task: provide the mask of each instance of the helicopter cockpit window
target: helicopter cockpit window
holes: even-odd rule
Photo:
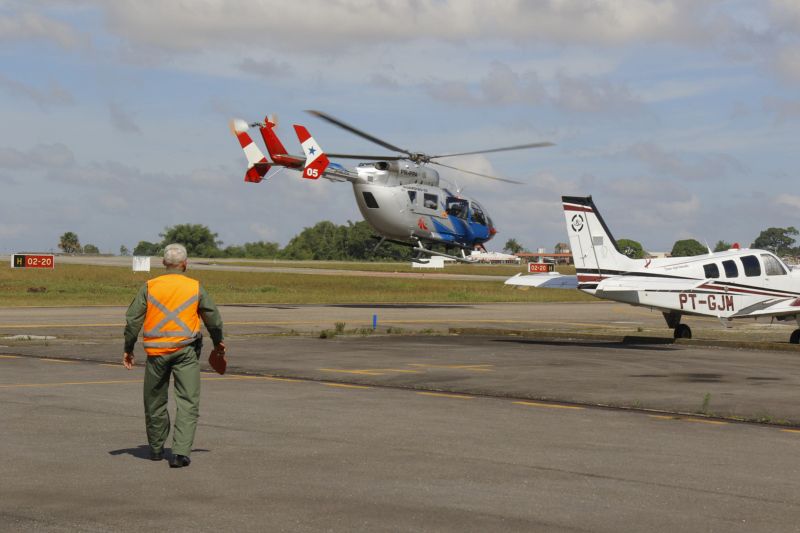
[[[486,217],[482,209],[478,204],[473,202],[472,205],[472,221],[482,225],[487,225]]]
[[[409,201],[412,206],[417,204],[416,203],[416,198],[417,194],[416,191],[410,190],[407,191],[407,192],[409,199]]]
[[[453,197],[447,197],[447,208],[446,210],[449,215],[457,217],[462,219],[466,219],[468,210],[468,202],[465,200]]]
[[[424,200],[423,204],[425,208],[429,209],[436,210],[438,205],[438,196],[434,194],[424,193]]]

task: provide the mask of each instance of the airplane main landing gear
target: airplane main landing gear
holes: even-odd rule
[[[675,339],[683,338],[688,339],[692,338],[691,328],[687,325],[681,323],[681,314],[673,311],[671,312],[664,312],[663,315],[669,328],[673,329],[673,335]]]
[[[800,329],[795,329],[792,333],[790,337],[790,341],[789,342],[793,344],[800,344]]]
[[[692,334],[691,329],[688,325],[684,324],[678,324],[674,331],[674,338],[677,339],[681,338],[690,339],[692,338]]]

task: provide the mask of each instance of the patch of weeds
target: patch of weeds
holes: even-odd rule
[[[321,339],[328,339],[333,338],[336,336],[336,332],[332,330],[325,329],[320,332],[319,337]]]
[[[632,404],[632,408],[636,409],[640,409],[641,408],[641,404],[640,400],[636,399],[638,400],[634,400]]]
[[[363,336],[367,336],[372,334],[373,332],[372,328],[363,327],[359,329],[358,328],[358,333]]]
[[[432,335],[436,333],[434,329],[432,328],[426,328],[424,329],[419,331],[418,333],[424,335]]]
[[[703,398],[702,404],[699,412],[705,414],[710,414],[709,411],[709,407],[711,399],[711,393],[706,393]]]
[[[276,292],[280,289],[277,287],[270,285],[264,285],[266,286],[262,286],[257,290],[262,293],[267,293]]]
[[[336,334],[340,334],[344,333],[346,324],[344,323],[346,322],[336,322],[334,331]]]
[[[644,331],[644,328],[640,326],[638,327],[637,328],[637,332],[639,332],[640,333]]]
[[[388,327],[386,333],[389,334],[403,334],[404,332],[403,328],[395,327],[390,327],[392,326]]]

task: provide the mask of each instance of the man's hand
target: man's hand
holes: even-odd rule
[[[215,371],[221,375],[225,373],[227,365],[225,357],[226,350],[224,344],[220,342],[220,343],[216,345],[209,355],[209,363]]]
[[[125,352],[123,358],[123,364],[126,369],[130,370],[134,367],[135,358],[133,353],[129,353]]]
[[[219,356],[224,356],[226,353],[226,349],[225,344],[221,342],[217,345],[216,345],[212,351],[212,354]]]

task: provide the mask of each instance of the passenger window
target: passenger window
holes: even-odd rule
[[[731,260],[727,260],[722,263],[724,268],[726,277],[729,278],[734,278],[738,277],[738,269],[735,261]]]
[[[719,269],[716,264],[712,263],[713,264],[707,264],[703,266],[704,270],[705,277],[708,279],[716,279],[720,277]]]
[[[438,195],[425,193],[424,196],[424,207],[428,209],[436,210],[438,205]]]
[[[408,190],[410,191],[407,191],[409,199],[411,206],[416,205],[416,191],[414,191]]]
[[[764,268],[766,276],[784,275],[787,273],[780,261],[775,257],[769,254],[761,254],[761,257],[764,264]]]
[[[472,205],[472,220],[477,223],[483,225],[487,225],[485,216],[481,208],[478,204],[474,203]]]
[[[761,276],[761,269],[759,261],[757,257],[753,255],[741,257],[740,259],[744,268],[744,272],[746,276],[750,277]]]

